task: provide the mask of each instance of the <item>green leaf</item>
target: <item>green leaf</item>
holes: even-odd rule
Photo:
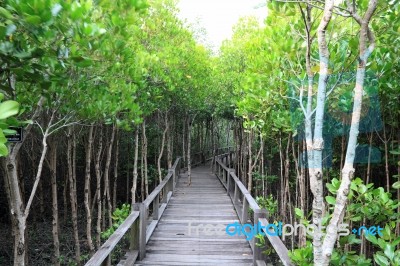
[[[391,260],[393,259],[394,255],[394,248],[391,244],[387,243],[389,244],[386,244],[384,251],[384,254]]]
[[[334,197],[330,196],[326,196],[325,198],[328,203],[332,205],[335,205],[336,203],[336,199]]]
[[[0,143],[6,143],[7,141],[7,140],[3,132],[4,131],[0,129]]]
[[[400,150],[393,150],[389,151],[391,154],[396,155],[400,155]]]
[[[400,181],[398,181],[396,182],[391,186],[395,189],[400,189]]]
[[[390,264],[387,258],[382,255],[381,255],[378,253],[374,255],[374,259],[377,264],[381,266],[386,266],[390,265]]]
[[[0,15],[8,19],[13,19],[13,17],[11,13],[9,11],[2,7],[0,7]]]
[[[18,114],[19,108],[19,103],[15,101],[10,100],[2,103],[0,103],[0,119],[5,119],[11,116]]]
[[[1,143],[0,144],[0,157],[3,156],[7,156],[8,154],[8,150],[5,144]]]
[[[3,129],[4,136],[5,135],[12,135],[16,134],[16,131],[11,129]]]
[[[303,210],[299,209],[300,208],[295,208],[295,213],[298,217],[303,218],[304,217],[304,213]]]
[[[376,245],[378,245],[378,243],[377,239],[374,235],[370,234],[365,234],[365,238],[372,243]]]
[[[42,21],[41,22],[41,17],[34,15],[32,16],[27,16],[25,19],[25,21],[31,24],[35,25],[39,25]]]

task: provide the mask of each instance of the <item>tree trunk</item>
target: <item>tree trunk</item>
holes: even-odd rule
[[[93,144],[93,134],[94,128],[93,124],[92,124],[89,129],[88,138],[87,145],[86,143],[85,150],[86,158],[85,173],[84,196],[84,200],[86,215],[86,229],[87,243],[89,250],[90,254],[93,255],[94,251],[94,246],[93,244],[91,231],[92,227],[92,214],[90,206],[91,193],[91,189],[90,185],[91,181],[91,159]]]
[[[96,176],[96,193],[97,209],[97,213],[96,234],[96,248],[98,249],[101,245],[101,222],[102,212],[101,191],[101,169],[100,171],[101,163],[101,158],[103,142],[103,135],[102,137],[103,131],[103,130],[100,124],[100,126],[100,130],[98,136],[99,140],[98,141],[98,148],[96,156],[95,168]]]
[[[383,134],[384,139],[383,139],[385,155],[385,168],[386,184],[387,192],[390,192],[390,177],[389,166],[388,149],[388,143],[389,141],[387,137],[386,130],[385,122],[383,122],[383,130],[384,136]]]
[[[145,189],[144,200],[149,194],[148,175],[147,153],[148,143],[147,144],[146,127],[145,120],[142,125],[142,136],[143,140],[142,145],[143,161],[144,165],[144,175],[145,185]]]
[[[192,122],[194,121],[190,121],[190,116],[188,119],[188,123],[187,130],[188,128],[187,134],[188,138],[187,142],[187,156],[188,174],[188,186],[192,185],[191,184],[191,140]]]
[[[53,215],[52,228],[54,252],[53,257],[53,265],[60,265],[59,256],[60,258],[60,253],[59,230],[59,223],[58,208],[57,185],[57,141],[54,140],[49,143],[50,144],[49,155],[50,159],[49,160],[49,167],[51,176],[52,198],[52,213]]]
[[[135,137],[134,156],[133,175],[133,180],[131,192],[132,200],[131,207],[133,211],[135,209],[133,209],[135,202],[136,204],[136,194],[137,186],[138,170],[138,166],[137,168],[138,162],[138,158],[139,140],[139,127],[137,127],[135,131]],[[142,174],[142,178],[143,180],[143,176]]]
[[[168,124],[168,115],[166,112],[165,117],[165,128],[163,132],[162,137],[161,145],[159,155],[157,159],[157,164],[159,179],[159,183],[163,182],[162,181],[161,161],[164,151],[165,142],[166,138],[166,133],[167,135],[169,125]]]
[[[106,203],[107,204],[108,226],[112,226],[112,207],[110,193],[110,188],[109,171],[111,162],[112,152],[116,131],[116,124],[113,124],[111,136],[107,152],[106,162],[104,172],[104,182],[103,201],[103,205],[104,207]],[[104,215],[106,208],[102,208],[104,209]]]
[[[31,131],[32,125],[28,125],[24,130],[25,136],[22,142],[9,145],[9,153],[3,161],[4,167],[6,173],[4,176],[5,182],[9,189],[6,189],[9,193],[8,197],[10,206],[9,207],[11,214],[13,228],[14,244],[14,265],[25,265],[26,262],[25,257],[27,247],[25,245],[25,237],[26,219],[29,213],[29,208],[25,208],[22,199],[20,187],[18,180],[17,158],[24,141]],[[35,195],[37,185],[40,180],[41,169],[40,168],[43,163],[44,158],[43,154],[46,155],[47,147],[46,140],[48,131],[46,131],[42,141],[43,146],[42,155],[37,174],[35,180],[34,187],[31,193],[29,201]],[[35,111],[31,118],[32,121],[36,120],[40,113],[45,100],[45,97],[40,97]],[[49,125],[51,125],[50,121]]]
[[[64,175],[63,194],[63,220],[64,224],[66,223],[68,215],[68,201],[67,196],[69,183],[68,185],[68,175]]]
[[[167,163],[168,169],[172,168],[173,160],[172,156],[173,138],[173,133],[171,129],[170,128],[174,129],[174,119],[171,126],[172,127],[168,126],[167,135]]]
[[[119,134],[118,136],[119,131],[117,127],[116,134],[116,145],[115,152],[114,177],[113,193],[112,202],[112,210],[115,211],[117,207],[117,190],[118,172],[119,154]]]
[[[322,220],[325,208],[324,204],[323,189],[322,153],[324,147],[323,130],[324,117],[328,72],[329,54],[328,45],[326,39],[326,31],[329,23],[332,17],[334,5],[334,0],[326,0],[324,12],[317,31],[319,51],[319,63],[320,65],[317,98],[317,104],[315,117],[314,134],[311,148],[308,142],[307,149],[309,153],[312,153],[312,159],[308,163],[310,178],[310,187],[314,197],[312,206],[313,210],[313,225],[317,228],[321,228]],[[314,259],[315,266],[322,265],[324,262],[322,244],[322,232],[316,229],[313,235]]]
[[[187,117],[185,117],[184,121],[183,119],[182,128],[182,159],[184,164],[186,160],[185,146],[186,148],[185,143],[185,133],[187,121],[186,122]]]
[[[79,239],[78,224],[77,203],[76,180],[76,149],[75,134],[72,127],[69,127],[68,131],[67,144],[67,151],[68,173],[69,181],[70,199],[72,219],[73,229],[74,240],[75,252],[75,260],[78,265],[80,264],[80,246]]]
[[[373,33],[369,28],[369,23],[377,6],[377,0],[370,0],[364,18],[361,18],[354,9],[355,8],[349,0],[347,1],[353,17],[361,26],[359,46],[359,57],[356,75],[356,83],[354,91],[354,101],[349,138],[344,166],[342,170],[342,181],[337,192],[335,207],[331,219],[327,228],[325,237],[322,248],[323,253],[320,261],[317,261],[316,265],[328,265],[331,257],[334,246],[338,236],[338,228],[339,224],[342,220],[345,213],[348,195],[351,181],[354,175],[354,161],[360,122],[365,75],[367,61],[375,46],[375,38]],[[369,46],[367,49],[367,41],[369,41]]]

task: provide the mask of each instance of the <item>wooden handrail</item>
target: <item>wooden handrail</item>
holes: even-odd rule
[[[255,225],[259,223],[263,226],[267,226],[269,224],[267,218],[267,210],[261,209],[255,200],[237,176],[234,169],[228,167],[226,164],[233,165],[232,151],[224,154],[219,155],[214,158],[212,168],[214,172],[227,191],[227,193],[230,197],[239,218],[241,225],[250,222],[248,218],[248,213],[251,208],[253,211],[253,221]],[[288,255],[288,250],[283,243],[279,236],[274,235],[272,231],[267,232],[265,228],[262,229],[282,262],[286,266],[291,266],[293,265]],[[253,251],[253,265],[262,265],[263,258],[262,249],[258,244],[259,243],[254,236],[253,239],[249,240],[250,245]]]
[[[143,202],[137,203],[133,206],[131,214],[127,218],[109,238],[97,251],[85,265],[86,266],[111,265],[111,254],[115,247],[129,230],[130,228],[130,245],[129,250],[125,256],[127,258],[125,263],[119,263],[119,265],[128,264],[133,264],[137,258],[142,259],[145,257],[146,249],[146,245],[154,231],[163,213],[167,206],[175,188],[181,168],[181,158],[178,157],[166,176],[163,180]],[[149,210],[151,203],[152,205],[152,219],[149,225],[147,219]]]
[[[131,229],[134,224],[139,216],[139,212],[137,211],[132,212],[118,228],[108,239],[99,249],[95,254],[85,265],[88,266],[95,266],[102,265],[106,261],[110,259],[110,255],[113,250],[118,243],[123,237],[129,229]],[[134,241],[133,239],[130,241]]]

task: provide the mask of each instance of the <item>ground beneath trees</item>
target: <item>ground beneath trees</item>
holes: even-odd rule
[[[53,244],[52,229],[52,222],[51,215],[44,215],[44,218],[37,222],[29,221],[28,224],[28,244],[29,248],[28,255],[29,257],[27,265],[44,266],[52,265]],[[59,237],[60,243],[61,265],[76,265],[73,259],[74,257],[74,244],[72,222],[71,220],[63,221],[63,214],[60,214],[60,232]],[[2,222],[0,224],[0,265],[12,265],[13,259],[13,238],[10,224]],[[89,257],[88,253],[88,249],[86,245],[85,232],[86,225],[84,213],[80,213],[78,218],[79,228],[79,234],[81,241],[81,257],[83,262],[87,261]]]

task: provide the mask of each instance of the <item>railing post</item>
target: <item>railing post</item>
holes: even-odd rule
[[[139,250],[140,236],[140,217],[138,217],[134,223],[132,225],[130,229],[130,248],[129,246],[130,251],[132,251]]]
[[[167,183],[167,195],[166,200],[168,197],[168,193],[171,191],[173,191],[173,181],[175,177],[174,177],[175,175],[174,170],[170,169],[168,171],[171,176],[168,182]]]
[[[233,180],[233,176],[232,178],[231,173],[235,173],[235,169],[230,168],[228,174],[227,179],[228,177],[227,184],[227,195],[230,196],[231,196],[231,179],[233,183],[234,182]]]
[[[101,264],[101,266],[111,266],[111,256],[110,258],[111,252],[107,257]]]
[[[238,191],[239,189],[235,181],[234,195],[233,200],[235,206],[237,205],[238,201],[239,193]]]
[[[243,201],[242,218],[242,222],[241,220],[242,224],[248,223],[247,222],[248,218],[248,214],[249,204],[244,194],[243,197]]]
[[[172,190],[174,191],[175,189],[177,177],[177,170],[179,162],[176,166],[176,167],[173,171],[173,177]]]
[[[153,201],[153,220],[158,220],[159,218],[159,201],[160,195],[158,194]]]
[[[140,219],[139,226],[139,260],[143,260],[145,258],[146,254],[146,229],[147,225],[146,216],[146,208],[144,204],[142,203],[136,203],[134,207],[135,211],[139,211],[139,221]]]
[[[265,260],[265,256],[263,253],[264,247],[258,245],[260,245],[261,244],[259,239],[257,237],[253,237],[252,242],[253,240],[253,265],[256,266],[256,261],[259,260]],[[262,218],[266,218],[267,213],[265,209],[257,209],[255,210],[254,211],[254,225],[256,225],[258,226],[254,228],[259,228],[260,224],[259,223],[259,219]]]
[[[222,169],[222,179],[225,184],[227,184],[227,176],[228,172],[223,168]]]

